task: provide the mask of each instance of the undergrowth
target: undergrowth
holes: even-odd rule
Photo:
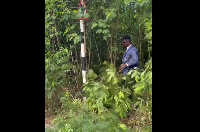
[[[151,132],[152,118],[152,77],[151,58],[146,65],[144,70],[140,69],[135,71],[130,75],[125,77],[121,75],[116,74],[116,70],[114,66],[105,62],[104,62],[100,71],[101,74],[97,75],[92,69],[89,70],[87,76],[87,83],[84,85],[83,94],[86,98],[86,100],[72,98],[67,91],[64,96],[59,99],[62,104],[61,113],[54,119],[52,123],[54,127],[50,129],[44,130],[47,132],[53,131],[51,132]],[[122,123],[122,120],[129,120],[125,123]]]

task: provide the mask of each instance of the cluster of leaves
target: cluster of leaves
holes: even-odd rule
[[[150,60],[146,63],[144,67],[145,67],[145,70],[140,70],[142,71],[136,70],[135,70],[131,73],[130,71],[128,74],[129,76],[134,79],[135,84],[132,86],[132,90],[133,89],[135,94],[141,95],[145,93],[146,93],[152,94],[152,58],[150,58]]]
[[[119,118],[126,118],[128,112],[132,112],[135,118],[130,119],[129,126],[133,126],[134,130],[139,131],[151,131],[152,108],[151,107],[152,83],[152,59],[147,62],[144,69],[134,71],[132,75],[126,77],[116,74],[116,70],[114,66],[109,64],[104,63],[102,69],[98,68],[95,70],[89,69],[87,75],[87,82],[84,87],[84,95],[88,98],[85,102],[78,99],[69,99],[70,92],[65,94],[62,90],[63,87],[74,89],[75,85],[72,83],[71,87],[68,84],[70,78],[66,72],[68,72],[72,66],[68,49],[73,50],[75,46],[77,54],[80,50],[80,46],[75,45],[80,43],[79,28],[78,23],[74,23],[73,20],[82,17],[87,18],[90,16],[83,13],[77,15],[78,11],[72,11],[69,7],[70,5],[75,6],[79,3],[79,0],[75,0],[71,3],[64,0],[45,0],[45,45],[46,49],[45,58],[45,103],[48,108],[58,108],[59,100],[61,101],[63,111],[54,121],[55,128],[46,131],[57,131],[62,132],[79,131],[129,131],[130,129],[120,122]],[[106,51],[112,50],[114,46],[114,43],[121,44],[120,36],[127,35],[127,34],[131,36],[133,43],[139,50],[139,54],[141,53],[140,61],[151,51],[152,39],[152,25],[151,4],[151,0],[117,0],[112,0],[110,5],[106,3],[104,7],[96,1],[91,1],[92,4],[86,3],[91,6],[86,9],[93,9],[95,10],[89,10],[91,20],[96,20],[91,22],[89,27],[86,23],[86,37],[89,36],[89,30],[90,32],[92,45],[91,46],[92,66],[99,65],[99,61],[96,61],[97,54],[96,50],[98,46],[103,52],[99,52],[99,56],[105,56],[100,59],[105,61],[110,56],[105,55]],[[120,50],[114,50],[117,54],[124,53]],[[86,38],[86,45],[90,40]],[[114,60],[120,56],[113,56]],[[100,7],[99,13],[94,11],[97,9],[98,11]],[[106,41],[107,45],[102,45]],[[120,48],[120,46],[115,47],[115,49]],[[150,55],[145,58],[149,59]],[[73,67],[78,71],[76,66]],[[73,74],[72,78],[75,78]]]
[[[109,108],[111,111],[112,109],[114,113],[122,118],[126,116],[126,114],[130,109],[130,105],[131,101],[130,101],[129,97],[131,94],[131,90],[127,88],[121,88],[122,86],[121,82],[123,81],[121,77],[122,76],[117,75],[116,72],[116,68],[111,64],[104,62],[101,71],[102,71],[99,77],[91,70],[88,74],[88,80],[87,82],[84,86],[85,95],[87,95],[88,96],[87,101],[88,106],[92,111],[96,111],[99,115],[100,114]],[[100,80],[98,81],[95,80]]]
[[[62,132],[69,131],[75,131],[79,132],[90,131],[111,131],[133,131],[130,127],[139,132],[144,131],[151,131],[152,115],[151,81],[152,61],[151,58],[146,64],[144,70],[139,71],[135,70],[130,77],[122,77],[121,75],[117,75],[115,67],[111,64],[104,62],[102,67],[100,71],[101,74],[97,75],[91,68],[87,75],[88,82],[84,86],[84,95],[87,99],[82,101],[81,99],[75,99],[67,93],[60,100],[62,103],[62,112],[57,116],[53,122],[55,127],[52,129],[48,129],[47,132],[54,131],[58,131]],[[119,120],[127,118],[127,112],[131,112],[132,116],[129,121],[127,126]],[[148,98],[145,98],[145,92],[149,94]],[[135,96],[131,101],[130,95]],[[133,92],[130,92],[132,88]]]
[[[96,31],[97,34],[101,34],[99,33],[103,34],[103,39],[106,40],[108,40],[106,39],[111,37],[111,34],[110,34],[108,29],[105,29],[110,26],[107,24],[107,20],[99,19],[98,22],[94,22],[92,25],[91,29],[96,28],[94,27],[98,27],[98,29]]]
[[[129,132],[132,130],[131,129],[122,123],[120,121],[117,116],[108,111],[104,111],[101,115],[95,114],[97,113],[92,112],[87,109],[86,104],[79,99],[75,99],[71,101],[70,97],[68,93],[66,93],[64,97],[61,98],[61,101],[63,105],[62,107],[64,110],[63,112],[54,119],[52,123],[53,123],[54,126],[55,127],[44,130],[47,132],[94,132],[103,132],[101,131],[111,132],[115,131],[116,132]]]
[[[130,75],[125,78],[127,80],[128,78],[129,83],[133,84],[132,85],[131,88],[134,92],[133,93],[136,98],[134,98],[132,108],[132,116],[129,120],[128,125],[133,127],[135,130],[140,131],[152,131],[152,58],[150,58],[150,60],[145,64],[145,68],[144,70],[140,69],[141,70],[135,70],[131,73],[132,72],[128,73]]]
[[[45,99],[46,109],[51,109],[52,112],[53,108],[57,108],[58,102],[60,98],[61,96],[62,98],[63,94],[62,88],[66,86],[68,82],[68,78],[66,78],[66,73],[71,69],[72,65],[68,64],[69,60],[69,54],[68,50],[61,47],[59,52],[57,52],[54,54],[50,53],[52,52],[47,52],[45,55]]]
[[[74,48],[74,45],[80,42],[80,36],[75,32],[75,29],[79,29],[76,25],[71,22],[71,19],[75,17],[75,13],[70,9],[65,0],[45,0],[45,110],[48,114],[49,113],[55,112],[56,109],[59,109],[60,104],[59,101],[60,97],[62,97],[65,91],[64,89],[69,88],[68,86],[75,83],[77,80],[74,79],[74,76],[72,70],[71,52]],[[71,90],[72,89],[76,86],[70,86]],[[71,82],[71,84],[68,83]]]
[[[105,16],[105,19],[101,19],[101,18],[92,23],[91,29],[97,28],[96,29],[96,33],[98,34],[102,34],[103,36],[103,40],[108,40],[108,38],[111,38],[111,34],[109,30],[109,29],[112,25],[111,24],[113,19],[116,18],[117,14],[116,16],[117,8],[113,8],[112,5],[110,8],[106,8],[102,7],[100,8],[103,12]]]

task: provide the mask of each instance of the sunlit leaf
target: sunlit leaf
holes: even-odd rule
[[[125,132],[126,130],[126,126],[124,124],[120,124],[119,127],[123,129]]]
[[[95,32],[97,33],[101,33],[102,31],[103,30],[99,29]]]
[[[119,98],[124,98],[124,95],[121,91],[117,94],[119,94]]]
[[[91,29],[95,28],[98,24],[95,22],[93,22]]]

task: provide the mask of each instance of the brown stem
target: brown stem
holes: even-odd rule
[[[111,62],[113,65],[113,63],[112,50],[112,37],[111,37],[110,50],[110,56]]]
[[[84,35],[84,46],[85,58],[86,56],[86,37],[85,24],[83,20]],[[86,67],[87,65],[87,58],[86,60]],[[87,72],[87,69],[86,70]]]
[[[78,77],[78,68],[77,70],[78,66],[78,55],[76,45],[75,46],[75,55],[76,53],[75,57],[76,55],[75,62],[77,66],[76,67],[75,77],[76,75],[77,83],[76,88],[79,89],[79,85],[78,80],[79,82]]]
[[[90,43],[89,52],[89,56],[88,69],[90,68],[91,62],[90,63],[91,59],[91,27],[90,29]],[[91,24],[92,24],[92,23],[91,22]]]
[[[116,53],[114,50],[114,55],[112,52],[113,56],[112,54],[113,58],[113,63],[115,66]],[[113,45],[113,39],[112,41],[113,31],[113,27],[112,27],[111,40],[111,45]],[[115,48],[114,49],[116,48],[116,42],[115,44]]]
[[[57,35],[56,34],[56,38],[58,43],[57,42],[58,50],[60,50],[60,41]],[[55,33],[57,33],[57,28],[55,18],[54,21]],[[53,11],[53,16],[55,16],[56,17],[54,12]]]
[[[116,30],[116,36],[115,49],[115,61],[116,63],[117,52],[116,54],[117,45],[118,33],[117,35],[118,31],[119,19],[119,11],[118,9],[117,16],[117,23],[116,27],[117,25]]]
[[[140,60],[143,65],[142,60],[142,43],[143,42],[139,41],[140,43]],[[139,27],[139,35],[141,41],[141,34],[140,25]]]

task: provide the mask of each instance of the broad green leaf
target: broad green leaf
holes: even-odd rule
[[[74,29],[76,25],[77,24],[73,24],[70,28],[70,29]]]
[[[123,76],[122,79],[126,80],[126,76]]]
[[[119,94],[119,98],[124,98],[124,95],[121,91],[117,94]]]
[[[116,103],[118,102],[118,98],[115,94],[114,98]]]
[[[103,29],[103,34],[108,34],[109,32],[108,28],[107,30],[106,28],[104,31]]]
[[[119,127],[123,129],[125,132],[126,130],[126,126],[124,124],[120,124]]]
[[[56,86],[55,85],[54,81],[53,83],[52,81],[52,87]]]
[[[95,21],[92,25],[91,29],[95,28],[95,27],[98,25]]]
[[[115,76],[113,79],[112,85],[113,84],[117,84],[118,80]]]
[[[104,24],[103,27],[104,29],[109,26],[106,24]]]
[[[134,15],[134,18],[137,18],[138,16],[138,14]]]
[[[107,36],[105,34],[103,37],[104,40],[107,40]]]
[[[103,30],[99,29],[95,32],[97,33],[101,33],[102,31]]]
[[[136,94],[141,94],[141,93],[145,87],[145,85],[143,84],[141,84],[134,89],[134,90]]]
[[[135,1],[133,0],[124,0],[124,3],[127,5],[131,2]]]
[[[73,13],[78,13],[78,11],[74,10],[73,9]]]
[[[98,25],[100,27],[102,27],[106,24],[102,22],[104,20],[100,21],[99,20]]]

